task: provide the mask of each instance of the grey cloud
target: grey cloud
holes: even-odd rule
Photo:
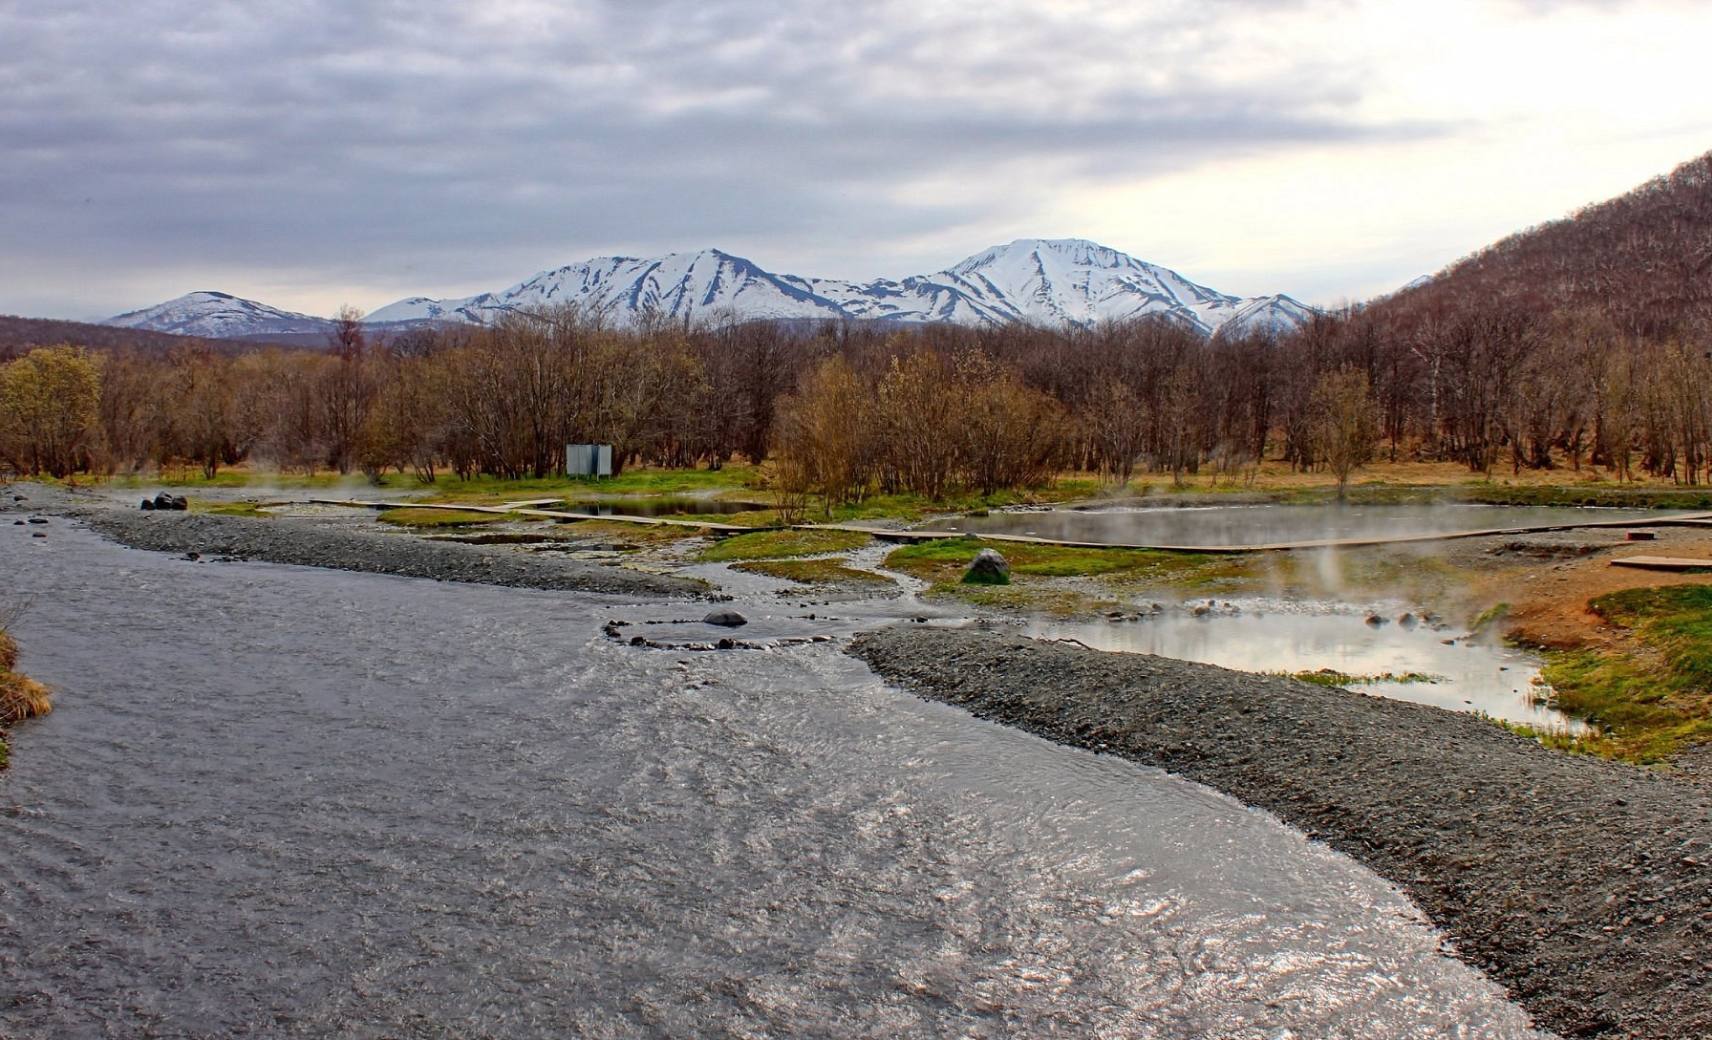
[[[988,4],[977,17],[895,0],[865,5],[793,5],[736,0],[595,3],[309,0],[293,4],[0,0],[0,227],[0,252],[74,262],[96,279],[130,265],[172,263],[188,270],[259,266],[321,272],[331,282],[410,268],[421,291],[473,280],[489,285],[602,248],[684,248],[766,238],[784,254],[840,234],[859,252],[881,239],[973,223],[985,213],[1050,197],[1058,178],[1097,179],[1179,169],[1224,153],[1315,142],[1432,134],[1433,126],[1371,127],[1353,117],[1363,72],[1293,55],[1263,81],[1247,80],[1225,41],[1235,20],[1304,2]],[[900,184],[955,182],[945,198],[899,202]]]

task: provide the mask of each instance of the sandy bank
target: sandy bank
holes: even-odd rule
[[[1113,654],[972,632],[899,628],[861,636],[852,649],[893,684],[1056,741],[1119,755],[1189,777],[1259,807],[1356,858],[1405,889],[1453,939],[1459,956],[1494,976],[1545,1026],[1568,1036],[1698,1039],[1712,1034],[1712,791],[1610,762],[1554,753],[1471,716],[1287,680],[1150,657]]]

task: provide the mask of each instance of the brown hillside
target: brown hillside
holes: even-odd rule
[[[131,349],[151,353],[166,353],[179,347],[200,346],[224,353],[239,353],[257,349],[265,344],[246,341],[189,337],[157,332],[78,322],[0,315],[0,359],[24,353],[33,347],[66,344],[98,349]]]
[[[1711,151],[1615,199],[1590,205],[1564,219],[1518,232],[1448,267],[1430,282],[1373,304],[1384,316],[1401,318],[1500,304],[1539,316],[1595,313],[1620,332],[1652,339],[1712,330],[1712,155]]]

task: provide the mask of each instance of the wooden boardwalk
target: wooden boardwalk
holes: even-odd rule
[[[385,510],[399,508],[431,509],[571,521],[596,520],[654,526],[672,526],[729,535],[785,530],[854,532],[884,541],[911,543],[971,537],[983,541],[1094,549],[1131,549],[1190,554],[1233,554],[1375,547],[1578,530],[1641,529],[1656,527],[1712,527],[1712,512],[1625,520],[1590,521],[1441,533],[1223,545],[1094,542],[1023,535],[934,530],[908,530],[841,523],[762,526],[745,526],[711,521],[661,517],[616,516],[537,508],[559,499],[541,499],[491,506],[445,503],[384,502],[349,499],[309,499],[314,504]]]
[[[600,520],[646,525],[673,526],[709,530],[731,534],[783,529],[778,527],[751,527],[715,522],[658,517],[614,516],[535,508],[562,499],[546,499],[492,506],[470,505],[449,503],[385,502],[356,500],[310,499],[311,504],[387,510],[403,508],[482,513],[497,515],[516,515],[537,518],[563,520]]]
[[[1671,572],[1689,572],[1703,570],[1712,570],[1712,559],[1698,559],[1675,557],[1649,556],[1636,556],[1610,560],[1612,566]]]

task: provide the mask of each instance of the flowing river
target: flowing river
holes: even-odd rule
[[[0,1034],[9,1037],[976,1037],[1537,1037],[1495,986],[1440,951],[1440,938],[1401,895],[1361,867],[1225,797],[1146,768],[1049,744],[886,688],[834,643],[709,653],[634,648],[600,634],[609,617],[641,623],[700,615],[705,605],[637,602],[250,564],[193,562],[118,548],[56,522],[47,539],[0,527],[0,575],[34,604],[16,627],[28,672],[58,688],[55,714],[14,730],[14,767],[0,782]],[[869,620],[778,620],[840,639]],[[738,602],[762,635],[787,605]]]

